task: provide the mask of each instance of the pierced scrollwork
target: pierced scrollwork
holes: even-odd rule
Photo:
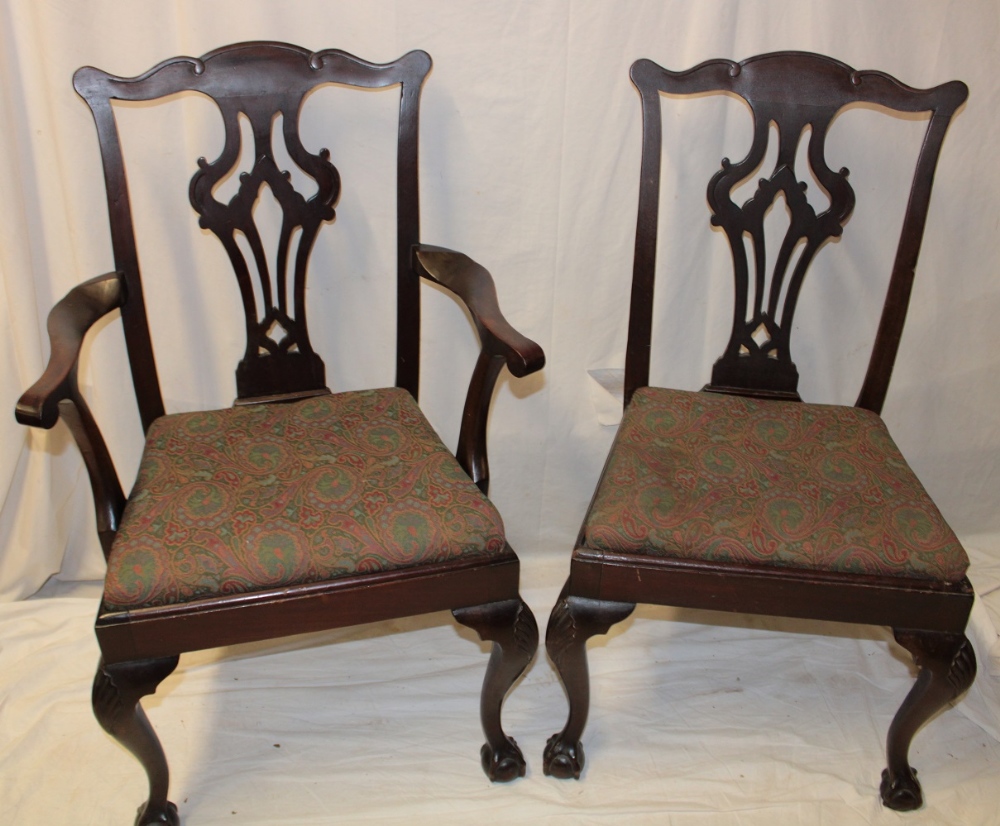
[[[237,109],[231,101],[221,101],[227,136],[222,154],[214,163],[200,157],[198,170],[191,180],[188,197],[200,216],[199,225],[213,232],[222,241],[238,279],[246,317],[247,348],[237,371],[238,393],[241,397],[284,389],[303,390],[319,389],[326,383],[323,363],[310,347],[305,316],[305,283],[308,258],[320,226],[335,219],[334,205],[340,195],[340,177],[325,148],[315,155],[306,151],[298,135],[298,111],[282,114],[282,137],[289,156],[318,186],[315,194],[307,199],[293,187],[290,172],[279,169],[272,148],[272,130],[278,112],[264,101],[244,102]],[[263,188],[268,187],[283,214],[274,263],[273,281],[268,255],[253,214]],[[234,169],[239,160],[242,140],[239,125],[239,114],[248,116],[253,131],[255,164],[250,172],[241,173],[238,192],[226,204],[215,197],[215,189]],[[241,233],[250,249],[249,262],[236,238]],[[258,306],[252,281],[255,271],[263,306]],[[292,239],[299,232],[294,261],[290,262]],[[278,329],[284,334],[276,341],[271,334]]]
[[[708,189],[713,224],[725,230],[732,251],[734,266],[735,302],[733,328],[728,347],[713,369],[712,386],[765,390],[795,395],[799,375],[790,355],[789,338],[795,307],[804,276],[816,253],[828,239],[839,237],[856,201],[847,179],[849,172],[845,167],[834,173],[825,163],[823,144],[829,117],[823,120],[823,109],[812,120],[780,118],[777,112],[755,110],[755,137],[748,157],[736,165],[724,158]],[[798,144],[807,125],[812,127],[809,148],[809,167],[830,198],[830,206],[818,215],[806,197],[807,184],[798,179],[793,165]],[[779,136],[778,161],[770,177],[759,179],[755,193],[739,207],[732,199],[732,191],[762,163],[767,148],[770,122],[778,124]],[[769,272],[764,228],[772,208],[782,196],[787,207],[790,222]],[[750,269],[744,238],[750,239],[753,259],[752,302]]]

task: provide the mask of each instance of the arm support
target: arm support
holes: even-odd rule
[[[544,355],[539,345],[517,332],[504,318],[499,308],[495,286],[489,272],[464,254],[438,247],[420,244],[413,247],[414,265],[416,272],[454,293],[468,308],[479,334],[482,347],[467,394],[456,456],[461,465],[483,492],[487,491],[489,477],[486,438],[486,429],[489,407],[496,381],[504,364],[515,376],[524,377],[544,367]]]
[[[50,312],[47,324],[51,347],[49,362],[42,376],[18,401],[15,414],[21,424],[49,429],[53,427],[61,416],[71,430],[85,461],[93,491],[98,532],[105,558],[109,554],[126,500],[103,437],[88,407],[80,395],[77,383],[77,367],[80,350],[85,334],[96,321],[122,304],[124,297],[124,285],[119,274],[112,272],[87,281],[71,290]]]

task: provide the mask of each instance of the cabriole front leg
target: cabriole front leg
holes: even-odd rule
[[[482,725],[487,741],[481,749],[482,767],[491,781],[506,782],[525,775],[526,765],[523,755],[515,740],[504,733],[501,723],[501,710],[506,694],[531,661],[538,647],[538,628],[534,617],[528,606],[519,598],[505,601],[453,610],[453,614],[458,622],[475,630],[482,640],[492,642],[493,646],[482,689],[480,711]]]
[[[976,661],[972,647],[965,635],[894,629],[895,640],[912,654],[919,670],[916,682],[898,711],[890,727],[887,740],[887,767],[883,772],[880,790],[883,803],[889,808],[900,811],[907,811],[919,808],[923,803],[921,787],[916,778],[916,772],[908,763],[908,753],[913,737],[922,725],[939,710],[970,688],[976,674]]]
[[[546,633],[546,648],[566,691],[569,703],[569,717],[563,730],[549,738],[544,751],[543,768],[545,774],[564,779],[578,779],[585,763],[581,737],[588,717],[590,697],[588,668],[586,654],[586,642],[592,636],[607,633],[611,626],[627,618],[635,608],[635,604],[592,600],[579,597],[567,596],[565,587],[549,618]]]
[[[92,698],[94,713],[104,730],[133,754],[145,769],[149,782],[149,799],[139,808],[135,822],[136,826],[149,826],[153,824],[168,824],[178,826],[179,818],[176,806],[167,799],[169,780],[168,766],[162,747],[139,702],[141,697],[153,694],[159,684],[176,668],[179,658],[174,656],[165,658],[125,662],[108,665],[101,661],[94,681]]]

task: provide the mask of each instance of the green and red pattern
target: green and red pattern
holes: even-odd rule
[[[881,418],[869,411],[850,407],[756,400],[732,396],[644,387],[633,395],[584,528],[584,546],[615,552],[743,564],[908,577],[955,583],[963,577],[969,565],[967,555],[892,440]]]
[[[105,590],[105,606],[119,610],[182,603],[207,597],[250,592],[460,558],[486,558],[505,551],[504,531],[499,514],[458,465],[407,392],[395,388],[321,396],[292,403],[244,406],[223,410],[163,416],[150,428],[138,476],[109,559]]]

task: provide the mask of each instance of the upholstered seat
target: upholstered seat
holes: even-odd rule
[[[284,404],[238,406],[230,409],[169,415],[156,420],[148,433],[139,473],[109,558],[104,601],[107,610],[124,610],[190,602],[196,599],[325,581],[339,576],[390,570],[455,559],[485,559],[505,552],[503,525],[495,508],[465,474],[405,390],[392,388],[326,395]]]
[[[861,408],[760,400],[744,397],[649,387],[638,389],[624,414],[621,428],[584,527],[583,546],[594,549],[684,559],[850,573],[910,577],[957,584],[963,578],[969,563],[966,553],[896,446],[879,415]]]

